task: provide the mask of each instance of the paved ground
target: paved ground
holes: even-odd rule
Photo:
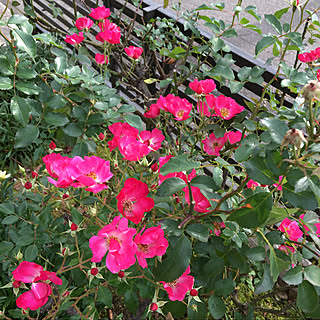
[[[263,34],[274,33],[274,29],[265,21],[264,16],[266,14],[272,14],[278,10],[289,6],[287,1],[283,0],[243,0],[241,6],[243,9],[250,5],[255,5],[259,14],[263,17],[263,20],[261,26]],[[259,34],[251,30],[237,26],[238,37],[226,39],[246,52],[254,56],[254,50],[256,43],[262,38]],[[234,7],[238,4],[238,0],[220,0],[219,2],[225,2],[225,7],[224,11],[201,11],[201,14],[218,19],[222,19],[227,23],[232,21],[232,16],[230,13]],[[202,0],[181,0],[181,5],[183,10],[187,10],[191,12],[203,4],[209,5],[212,3],[218,1]],[[307,7],[310,10],[320,7],[320,0],[310,0]],[[260,59],[265,60],[270,57],[271,51],[266,51],[259,55]],[[320,46],[320,40],[312,46],[310,45],[306,46],[306,50],[310,50]],[[281,21],[284,22],[289,22],[291,15],[289,13],[284,15]],[[251,15],[243,15],[255,24],[260,24]],[[296,24],[300,17],[298,11],[296,11],[294,22]],[[171,7],[173,3],[178,3],[178,0],[169,0],[169,7]],[[294,61],[295,53],[289,55],[290,60]],[[162,5],[164,0],[153,0]],[[301,4],[306,1],[300,0]],[[320,20],[320,15],[318,12],[318,16]]]

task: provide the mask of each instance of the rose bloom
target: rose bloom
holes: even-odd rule
[[[317,80],[320,81],[320,68],[317,72]]]
[[[107,30],[99,32],[96,36],[96,40],[105,43],[103,42],[107,42],[111,44],[116,44],[120,43],[120,38],[121,36],[120,27],[119,30],[114,31],[112,30]]]
[[[185,272],[177,279],[169,283],[167,283],[163,281],[159,281],[159,283],[162,283],[164,288],[167,292],[171,301],[177,301],[175,300],[182,301],[185,297],[186,293],[192,289],[193,287],[194,281],[194,277],[193,277],[189,275],[190,271],[190,266],[188,266]]]
[[[74,187],[88,187],[84,190],[96,193],[108,188],[106,182],[111,179],[113,175],[110,170],[110,162],[95,156],[89,157],[85,156],[83,160],[80,156],[76,156],[71,160],[70,165],[70,173],[76,180],[73,184]]]
[[[207,138],[201,141],[203,143],[204,151],[208,153],[209,155],[213,155],[220,156],[220,154],[219,152],[223,147],[227,140],[227,136],[226,133],[223,137],[219,138],[216,138],[214,133],[211,133]]]
[[[165,140],[165,137],[159,129],[156,128],[152,130],[152,132],[146,130],[142,131],[139,135],[140,140],[143,144],[147,145],[150,150],[152,151],[156,151],[160,149],[162,141]]]
[[[93,22],[90,18],[86,17],[81,17],[77,19],[75,25],[79,31],[81,31],[85,29],[87,29],[87,30],[91,28],[93,24]]]
[[[213,222],[214,226],[215,227],[214,232],[216,236],[220,236],[221,232],[221,228],[225,228],[226,227],[224,222],[223,221],[221,222]]]
[[[112,31],[119,31],[120,33],[120,29],[116,24],[111,22],[110,20],[106,19],[98,23],[98,25],[101,31],[109,30]]]
[[[154,199],[147,197],[149,190],[147,184],[133,178],[128,178],[125,182],[123,187],[120,192],[116,198],[118,201],[117,205],[120,213],[124,215],[127,219],[136,224],[137,224],[141,221],[143,217],[145,212],[149,212],[154,206]]]
[[[70,36],[71,35],[67,35],[65,41],[66,42],[73,45],[76,44],[77,44],[81,43],[84,39],[83,33],[81,32],[78,33],[80,34],[74,33],[74,34]]]
[[[152,227],[147,229],[143,228],[140,233],[136,235],[134,241],[137,245],[137,250],[136,254],[139,265],[143,268],[149,267],[148,266],[145,258],[152,258],[156,256],[163,256],[165,253],[168,246],[168,240],[164,237],[164,233],[163,229],[159,226],[157,227]]]
[[[215,98],[215,107],[214,107],[216,115],[222,118],[223,119],[228,120],[232,118],[237,114],[241,113],[244,109],[244,107],[237,104],[235,100],[229,97],[226,97],[222,95],[221,95]]]
[[[108,127],[111,132],[114,136],[112,140],[108,142],[108,145],[111,151],[117,147],[119,146],[119,140],[123,137],[127,136],[131,136],[137,138],[139,134],[139,130],[131,126],[127,123],[117,122],[118,123],[114,123]]]
[[[227,138],[232,146],[234,144],[241,141],[242,136],[242,132],[238,131],[231,131],[226,133],[227,137]]]
[[[108,252],[106,259],[106,268],[113,273],[117,273],[121,270],[127,269],[135,263],[136,245],[133,241],[133,237],[136,233],[136,229],[132,228],[128,228],[128,220],[119,216],[116,216],[111,223],[99,231],[97,236],[92,236],[89,240],[89,246],[93,253],[92,262],[100,262],[107,252]]]
[[[283,232],[287,235],[289,239],[293,241],[297,241],[299,238],[303,237],[303,233],[300,229],[298,224],[297,221],[291,221],[290,219],[286,218],[281,222],[281,223],[278,229],[279,230]]]
[[[143,49],[142,48],[133,46],[131,46],[124,48],[124,49],[127,55],[133,59],[137,60],[142,54],[143,53]]]
[[[202,115],[210,117],[214,115],[215,111],[214,112],[215,100],[215,96],[213,95],[206,95],[204,101],[199,101],[197,104],[197,111]]]
[[[91,14],[90,12],[89,16],[96,20],[102,20],[108,18],[110,15],[110,9],[103,6],[92,9],[91,10]]]
[[[126,136],[119,139],[119,149],[120,153],[124,156],[126,160],[133,161],[137,161],[141,159],[142,157],[147,155],[151,151],[147,145],[137,140],[137,138],[130,136]]]
[[[214,90],[216,89],[216,85],[212,79],[209,79],[198,81],[197,77],[194,81],[189,83],[189,87],[197,94],[204,94],[206,95],[210,93]]]
[[[65,188],[70,187],[74,179],[71,175],[69,171],[69,167],[71,160],[71,158],[65,156],[61,156],[61,154],[52,153],[43,157],[43,162],[45,163],[46,169],[51,177],[48,177],[48,181],[54,185],[59,188]],[[57,180],[53,180],[57,178],[59,179]]]
[[[58,277],[57,277],[55,272],[43,271],[43,267],[35,263],[30,262],[26,261],[22,261],[16,269],[12,273],[13,277],[15,281],[19,281],[25,283],[32,283],[31,290],[24,293],[17,298],[16,303],[19,308],[34,310],[36,310],[45,305],[48,300],[48,297],[51,295],[52,291],[50,284],[49,284],[44,281],[49,281],[54,283],[57,285],[62,285],[62,280]]]
[[[95,58],[96,63],[99,64],[108,64],[108,57],[106,55],[102,54],[96,53]]]
[[[298,54],[298,58],[301,62],[305,63],[309,63],[315,61],[319,58],[316,52],[314,51],[310,51],[312,52],[301,53],[303,54]]]

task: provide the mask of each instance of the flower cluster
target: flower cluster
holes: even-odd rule
[[[221,137],[217,138],[214,133],[212,133],[205,139],[201,141],[203,144],[204,151],[206,152],[210,155],[220,156],[219,150],[220,151],[228,140],[230,144],[233,145],[240,141],[242,137],[242,133],[239,131],[229,131],[231,132],[226,132],[223,137]]]
[[[152,132],[145,130],[139,133],[139,130],[133,127],[126,123],[118,122],[113,124],[108,127],[114,136],[112,140],[107,143],[111,151],[117,147],[118,147],[120,152],[127,160],[132,161],[137,161],[151,152],[160,149],[162,142],[165,138],[159,129],[153,129]]]
[[[43,267],[35,263],[26,261],[22,261],[16,269],[12,272],[15,283],[15,287],[22,282],[26,284],[31,282],[31,290],[28,291],[19,296],[16,301],[17,307],[25,309],[30,308],[30,310],[36,310],[43,306],[47,303],[48,299],[52,292],[52,289],[50,285],[47,281],[52,282],[57,285],[62,285],[62,280],[57,276],[55,272],[45,271],[44,272]]]
[[[52,153],[43,157],[43,161],[49,174],[52,177],[48,177],[49,182],[60,188],[66,188],[71,186],[76,187],[88,187],[84,190],[97,193],[107,188],[106,181],[108,181],[113,175],[110,170],[110,162],[95,156],[89,157],[85,156],[84,159],[78,156],[71,158],[65,156],[61,156],[61,154]]]
[[[135,228],[128,228],[128,219],[116,216],[111,223],[99,231],[97,236],[92,236],[89,241],[89,246],[93,252],[92,262],[100,262],[107,252],[106,263],[107,268],[113,273],[117,273],[121,270],[127,269],[136,262],[136,254],[138,262],[141,267],[146,268],[147,266],[146,258],[152,258],[156,256],[161,256],[165,253],[168,246],[168,241],[164,238],[164,233],[160,226],[144,229],[133,239],[137,232]]]
[[[317,61],[320,57],[320,47],[317,48],[309,52],[306,52],[298,55],[298,58],[301,62],[308,63],[315,61]]]
[[[165,110],[163,111],[169,112],[174,115],[175,119],[178,121],[182,121],[187,119],[190,118],[190,113],[192,109],[192,104],[190,103],[185,99],[184,99],[183,99],[170,94],[165,97],[161,96],[160,97],[155,104],[153,104],[149,107],[148,111],[143,114],[147,118],[154,118],[160,115],[160,110]]]

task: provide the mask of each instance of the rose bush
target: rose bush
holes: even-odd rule
[[[283,14],[305,13],[313,19],[307,29],[313,37],[320,37],[316,11],[306,11],[306,5],[293,1],[285,8],[264,17],[277,33],[263,36],[256,46],[256,54],[272,45],[274,57],[280,57],[275,76],[267,83],[260,76],[264,70],[244,67],[235,76],[228,66],[231,58],[222,38],[237,35],[235,24],[262,32],[240,13],[250,13],[257,21],[261,19],[252,6],[241,8],[240,0],[232,13],[232,23],[228,25],[215,19],[191,13],[186,19],[186,27],[192,31],[192,41],[188,41],[172,21],[151,21],[135,31],[140,42],[133,47],[128,40],[133,28],[104,6],[89,9],[87,16],[75,18],[73,31],[57,40],[50,34],[32,34],[32,26],[25,16],[12,16],[6,25],[12,29],[13,41],[0,34],[9,43],[0,57],[1,89],[1,121],[12,126],[1,159],[0,194],[1,233],[0,254],[2,260],[0,316],[6,319],[98,319],[120,317],[128,318],[130,311],[136,318],[245,319],[280,317],[302,319],[320,317],[319,292],[320,221],[319,216],[320,187],[319,174],[319,109],[318,48],[309,53],[303,52],[304,37],[299,33],[304,17],[295,25],[280,21]],[[263,85],[260,99],[252,98],[244,106],[216,89],[228,86],[234,94],[249,82]],[[138,111],[116,92],[122,86],[134,87],[145,107],[144,113]],[[296,93],[291,109],[271,89],[272,82],[280,80],[283,87]],[[202,48],[194,45],[195,40],[203,41],[195,23],[201,18],[214,33],[210,43],[202,43]],[[175,68],[159,68],[156,72],[151,62],[159,55]],[[288,66],[284,58],[289,50],[297,50],[299,64]],[[197,10],[225,10],[222,3],[201,6]],[[86,49],[94,45],[101,51],[92,54]],[[216,65],[212,66],[206,58],[213,53]],[[186,60],[189,55],[198,62],[193,66]],[[67,44],[72,45],[73,53],[63,47]],[[190,97],[179,97],[182,89]]]

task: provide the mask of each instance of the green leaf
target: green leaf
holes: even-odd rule
[[[88,143],[84,142],[78,142],[73,148],[71,154],[72,157],[79,156],[83,157],[88,155],[89,151],[89,148]]]
[[[72,207],[71,210],[71,212],[72,222],[78,225],[81,225],[79,224],[83,221],[83,217],[82,215],[79,211]]]
[[[128,114],[124,115],[124,120],[130,125],[136,128],[140,131],[144,130],[143,129],[143,126],[141,118],[137,115],[133,114]]]
[[[295,207],[307,210],[313,210],[317,208],[318,207],[318,203],[316,198],[313,192],[306,191],[299,193],[294,193],[293,191],[293,187],[292,187],[287,183],[283,185],[283,195],[286,200]]]
[[[27,80],[35,78],[37,76],[37,72],[33,69],[28,67],[24,68],[18,68],[17,74],[16,74],[18,78]]]
[[[270,271],[274,282],[276,282],[280,273],[286,269],[287,269],[290,264],[290,262],[289,261],[285,261],[277,257],[274,249],[271,246],[270,251],[269,257],[270,261]]]
[[[285,36],[292,40],[299,48],[303,49],[303,44],[302,37],[301,33],[297,32],[291,32],[285,35]]]
[[[39,135],[39,130],[36,126],[29,124],[24,128],[20,128],[17,132],[15,136],[15,143],[14,147],[17,148],[23,148],[28,146],[34,142],[34,140],[36,140]]]
[[[271,14],[266,14],[265,17],[266,21],[280,34],[282,33],[282,30],[281,23],[277,17]]]
[[[20,30],[16,29],[13,30],[14,38],[17,40],[16,45],[19,48],[24,51],[30,56],[34,59],[37,53],[37,48],[36,43],[33,37],[30,35]]]
[[[163,8],[166,8],[169,4],[169,0],[163,0]]]
[[[208,305],[210,313],[213,317],[215,319],[219,319],[223,317],[226,311],[226,307],[224,302],[223,299],[212,294],[209,299],[208,301]]]
[[[264,264],[264,272],[262,280],[255,286],[255,290],[254,292],[255,294],[259,294],[270,290],[273,288],[274,282],[271,276],[270,269],[270,265]]]
[[[8,225],[16,223],[19,219],[20,218],[16,215],[10,215],[6,217],[2,220],[2,222],[1,223],[5,225]]]
[[[158,267],[153,270],[157,280],[160,281],[171,282],[179,278],[186,270],[190,263],[190,259],[192,254],[192,248],[190,242],[186,236],[182,235],[174,247],[170,252],[168,256],[165,258],[161,264],[158,264]]]
[[[66,101],[63,96],[59,94],[56,94],[52,96],[46,103],[48,107],[54,109],[54,110],[62,108],[66,105]]]
[[[202,242],[208,242],[209,234],[208,226],[207,228],[205,225],[196,223],[197,224],[188,225],[187,229],[186,227],[186,232],[192,237]]]
[[[26,126],[28,122],[29,118],[30,108],[28,104],[26,103],[26,99],[24,99],[18,96],[16,96],[12,98],[10,108],[11,108],[11,112],[14,117],[18,122],[24,126]]]
[[[272,206],[272,193],[263,192],[254,195],[248,198],[245,203],[242,207],[234,211],[229,215],[228,220],[235,221],[242,227],[250,228],[254,228],[258,227],[263,226],[267,219],[270,213]]]
[[[5,241],[1,241],[3,242],[0,242],[0,255],[4,254],[8,255],[9,252],[13,247],[14,246],[12,242]]]
[[[304,177],[298,180],[295,185],[295,189],[294,191],[295,193],[299,193],[307,190],[309,186],[309,180],[307,176],[305,177]]]
[[[27,247],[24,253],[24,256],[25,260],[26,260],[30,262],[34,261],[35,259],[38,255],[38,249],[36,245],[31,245]]]
[[[16,88],[20,91],[27,95],[37,95],[39,94],[41,89],[35,83],[30,81],[31,82],[21,81],[17,81],[16,84]]]
[[[0,90],[8,90],[13,88],[13,86],[11,78],[7,77],[0,77]]]
[[[190,304],[191,306],[192,307],[188,307],[188,320],[195,320],[206,319],[207,313],[207,308],[205,304],[201,302],[199,302],[193,299]]]
[[[204,175],[198,175],[192,179],[190,183],[191,185],[192,186],[200,188],[202,190],[206,190],[212,192],[214,192],[220,189],[219,186],[216,185],[215,180],[211,177]]]
[[[202,164],[198,161],[193,161],[189,159],[187,154],[182,154],[184,155],[179,155],[170,159],[170,160],[161,167],[160,172],[162,175],[166,175],[173,172],[187,171],[191,170],[200,166]]]
[[[241,144],[236,150],[234,155],[236,161],[241,162],[247,160],[252,154],[252,153],[256,146],[254,143],[249,144],[245,143],[247,144]]]
[[[282,19],[280,18],[284,15],[283,14],[287,13],[290,7],[286,7],[288,8],[279,9],[281,10],[276,11],[274,15],[277,19]]]
[[[112,295],[109,289],[106,287],[100,285],[98,291],[97,297],[97,301],[102,303],[105,307],[110,308],[112,307]]]
[[[281,145],[283,139],[286,133],[289,129],[285,122],[282,121],[276,118],[268,118],[270,119],[265,119],[261,120],[262,125],[267,127],[269,130],[269,132],[273,141],[278,144]]]
[[[319,267],[318,267],[314,265],[310,265],[304,269],[304,272],[305,280],[308,280],[311,284],[315,286],[320,287],[320,271]]]
[[[319,297],[316,290],[313,285],[308,282],[308,281],[304,280],[298,287],[297,302],[297,306],[304,312],[310,313],[314,311],[318,306],[319,302]]]
[[[70,122],[69,121],[68,117],[65,114],[52,112],[48,112],[44,117],[44,119],[48,124],[56,126],[63,126]]]
[[[2,75],[9,76],[14,74],[14,69],[12,65],[9,62],[8,58],[5,56],[1,55],[0,58],[0,72]]]
[[[258,42],[255,48],[255,55],[258,56],[263,50],[272,45],[277,40],[270,36],[265,36]]]
[[[243,88],[244,84],[243,82],[235,81],[236,80],[232,80],[229,82],[229,86],[232,94],[235,93],[237,93]]]
[[[79,137],[81,136],[83,132],[81,128],[75,123],[69,123],[63,128],[63,132],[69,136],[74,137]]]
[[[212,289],[213,289],[215,295],[217,296],[221,296],[225,298],[226,298],[234,291],[236,284],[233,280],[229,279],[221,279],[216,281],[215,281]]]
[[[297,266],[289,270],[282,276],[282,280],[286,282],[287,284],[292,285],[297,285],[301,284],[303,280],[302,273],[302,266]]]
[[[234,80],[235,78],[234,74],[231,68],[227,66],[224,66],[219,64],[214,67],[213,76],[220,76],[230,80]]]
[[[186,184],[182,179],[175,177],[171,178],[170,178],[163,181],[158,189],[157,194],[157,196],[162,197],[166,196],[170,196],[186,187]]]
[[[237,37],[238,35],[238,34],[235,29],[228,29],[224,32],[223,32],[222,36],[225,37]]]

